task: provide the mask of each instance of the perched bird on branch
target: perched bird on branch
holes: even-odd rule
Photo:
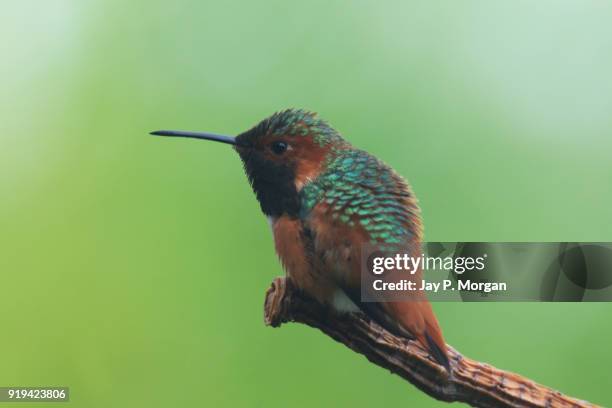
[[[410,301],[380,298],[378,302],[365,302],[362,298],[362,252],[364,245],[384,253],[400,249],[416,257],[421,255],[422,230],[419,209],[414,194],[406,181],[390,167],[365,151],[355,148],[332,127],[314,113],[297,109],[289,109],[274,114],[247,131],[235,137],[207,133],[174,131],[155,131],[153,135],[199,138],[233,145],[244,165],[245,171],[263,212],[268,218],[273,232],[276,251],[287,274],[298,287],[321,303],[343,312],[361,311],[392,333],[416,339],[427,349],[434,360],[450,371],[447,348],[437,320],[423,292],[416,292]],[[419,270],[412,276],[419,280],[423,271]]]

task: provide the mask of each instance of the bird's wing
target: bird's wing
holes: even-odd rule
[[[416,338],[427,348],[438,362],[448,367],[446,348],[439,325],[431,307],[424,294],[417,291],[409,301],[398,301],[383,297],[380,302],[362,302],[361,295],[362,251],[389,253],[398,248],[411,248],[412,256],[420,256],[421,229],[418,206],[408,184],[388,166],[364,152],[353,156],[339,176],[331,172],[321,175],[313,192],[306,191],[303,197],[303,207],[308,210],[303,215],[303,225],[311,237],[310,256],[313,266],[345,292],[348,297],[367,314],[391,332]],[[419,270],[412,278],[419,279],[422,274]]]

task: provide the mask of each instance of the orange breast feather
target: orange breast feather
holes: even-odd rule
[[[309,236],[303,229],[302,222],[298,219],[282,216],[273,222],[272,226],[276,251],[287,274],[298,287],[317,299],[320,303],[325,304],[333,297],[334,286],[327,276],[314,266],[312,256],[309,252],[306,247],[309,243]]]

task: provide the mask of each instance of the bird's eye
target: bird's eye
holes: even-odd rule
[[[271,144],[271,148],[274,153],[278,155],[282,154],[288,149],[288,145],[286,142],[282,141],[276,141]]]

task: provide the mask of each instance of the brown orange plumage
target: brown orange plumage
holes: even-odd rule
[[[238,151],[243,161],[245,169],[263,211],[269,218],[273,232],[276,250],[287,273],[299,287],[321,302],[343,310],[364,312],[388,330],[415,338],[429,349],[435,359],[448,368],[447,351],[441,331],[431,306],[422,292],[414,292],[410,301],[400,302],[382,297],[380,302],[362,302],[361,297],[361,252],[365,246],[385,252],[401,249],[413,256],[420,256],[421,232],[420,213],[414,195],[406,181],[387,165],[366,152],[355,148],[340,136],[338,132],[314,114],[300,110],[288,110],[276,114],[236,138]],[[420,279],[422,271],[418,271],[411,279]]]

